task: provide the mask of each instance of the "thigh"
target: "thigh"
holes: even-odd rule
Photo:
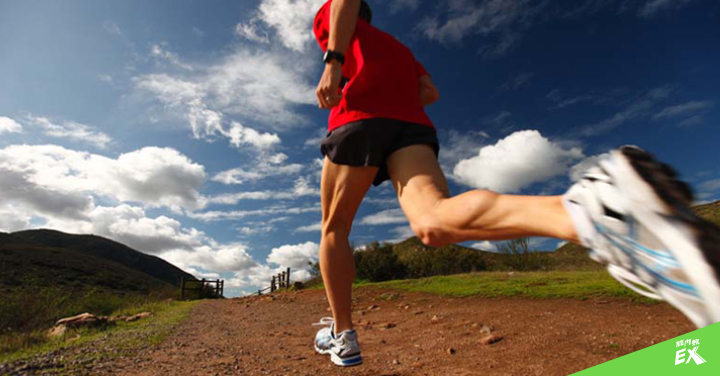
[[[371,166],[360,167],[337,164],[333,163],[329,158],[325,156],[321,181],[321,198],[323,235],[329,230],[341,228],[349,233],[355,215],[379,168]]]
[[[440,167],[433,149],[430,145],[422,144],[416,144],[397,150],[387,158],[387,166],[391,181],[397,193],[401,207],[406,215],[411,221],[427,212],[441,199],[450,197],[446,179]]]

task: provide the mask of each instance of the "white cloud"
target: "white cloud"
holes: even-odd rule
[[[457,177],[452,173],[455,165],[462,160],[470,158],[476,155],[481,148],[485,145],[486,141],[489,137],[487,133],[480,131],[473,131],[461,132],[450,128],[447,139],[443,144],[439,156],[439,162],[446,174],[449,173],[447,177],[453,180],[457,180]],[[505,115],[510,113],[504,112],[500,116]]]
[[[677,9],[687,4],[692,0],[649,0],[639,9],[638,14],[641,17],[651,17],[663,10],[670,9],[670,8]]]
[[[8,204],[0,204],[0,232],[12,232],[22,230],[30,227],[31,219],[32,219],[28,211],[23,208]]]
[[[151,55],[157,59],[164,60],[175,66],[191,71],[195,69],[190,65],[182,62],[176,53],[170,52],[166,47],[168,46],[164,43],[160,44],[153,44],[150,51]]]
[[[256,24],[252,23],[239,23],[236,26],[235,32],[241,37],[249,40],[254,42],[266,44],[269,43],[269,38],[267,34],[263,31],[259,30]]]
[[[263,0],[259,6],[258,19],[274,29],[281,43],[286,47],[296,51],[302,51],[314,38],[312,31],[312,22],[316,13],[326,0]]]
[[[408,224],[404,226],[400,226],[390,229],[390,233],[394,234],[394,238],[385,240],[384,242],[393,243],[397,243],[405,240],[416,235]]]
[[[469,247],[472,248],[479,250],[491,252],[496,252],[496,248],[494,244],[489,241],[482,241],[480,242],[476,242],[471,244]]]
[[[303,243],[294,245],[285,245],[277,248],[273,248],[271,252],[267,258],[267,262],[286,268],[289,267],[292,269],[304,269],[308,267],[308,263],[317,261],[319,254],[319,244],[312,242]]]
[[[292,232],[320,232],[322,229],[322,223],[320,222],[316,222],[316,223],[304,226],[299,227]]]
[[[683,116],[692,115],[704,111],[713,107],[714,102],[710,101],[690,101],[682,104],[671,106],[665,108],[661,111],[653,116],[653,119],[664,119]]]
[[[483,147],[475,157],[461,161],[455,166],[454,173],[458,178],[460,182],[476,188],[484,188],[500,192],[516,192],[534,183],[544,181],[567,171],[570,163],[583,157],[582,151],[577,148],[566,149],[561,146],[546,139],[538,131],[526,130],[514,133],[499,141],[494,145]]]
[[[205,204],[215,204],[234,205],[243,200],[293,200],[301,197],[310,196],[320,196],[319,189],[311,187],[306,178],[300,177],[295,181],[293,190],[287,191],[256,191],[242,192],[227,194],[223,194],[207,198]]]
[[[7,133],[17,133],[22,132],[22,126],[14,120],[8,117],[0,116],[0,134]]]
[[[504,83],[500,88],[505,91],[510,91],[515,90],[523,86],[528,83],[532,78],[535,74],[526,72],[527,73],[522,73],[512,78]]]
[[[587,125],[581,128],[580,133],[586,136],[593,136],[607,132],[629,121],[648,117],[657,103],[667,98],[670,94],[672,89],[668,87],[661,87],[650,90],[639,98],[633,101],[623,109],[612,116],[598,123]]]
[[[16,188],[5,186],[10,195],[44,212],[49,210],[77,217],[74,213],[82,213],[91,205],[93,195],[108,198],[121,202],[128,201],[140,202],[148,206],[162,206],[193,209],[199,207],[201,199],[198,189],[203,183],[206,177],[203,166],[196,164],[174,149],[150,147],[123,154],[114,159],[91,153],[74,151],[56,145],[13,145],[0,150],[0,181],[18,183]]]
[[[530,26],[534,18],[547,3],[543,2],[538,3],[527,0],[488,0],[479,3],[467,0],[447,1],[447,14],[444,21],[440,22],[440,17],[428,17],[419,24],[418,28],[428,39],[444,43],[459,43],[468,35],[479,34],[487,37],[494,35],[498,36],[496,43],[485,47],[482,53],[488,56],[496,56],[504,54],[514,47],[522,36],[522,31]]]
[[[405,215],[401,209],[389,209],[370,215],[366,216],[362,218],[359,224],[364,225],[374,225],[397,224],[404,224],[409,223]]]
[[[113,141],[108,135],[90,126],[71,121],[65,121],[61,124],[55,123],[45,117],[29,115],[26,120],[34,125],[42,128],[45,135],[58,138],[67,138],[73,140],[92,144],[99,148],[106,148]]]
[[[268,161],[262,160],[247,169],[241,168],[236,168],[220,172],[214,176],[211,180],[228,185],[237,185],[252,181],[258,181],[269,177],[295,175],[299,173],[303,170],[304,166],[300,164],[274,165]]]
[[[317,205],[301,207],[297,206],[290,207],[283,205],[268,206],[262,209],[225,211],[217,211],[195,212],[187,213],[188,217],[207,222],[227,220],[237,220],[249,217],[258,217],[282,215],[294,215],[313,212],[320,212],[321,208],[319,204]]]
[[[277,134],[261,133],[253,129],[244,126],[238,122],[232,122],[227,135],[230,139],[231,144],[238,148],[244,145],[250,145],[262,150],[269,149],[274,146],[280,144],[281,141]]]
[[[419,6],[421,0],[390,0],[390,10],[392,14],[399,13],[403,11],[412,11],[416,10]]]

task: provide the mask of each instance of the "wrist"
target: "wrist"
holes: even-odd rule
[[[333,59],[328,62],[325,63],[327,69],[328,68],[341,68],[343,64],[337,60]]]

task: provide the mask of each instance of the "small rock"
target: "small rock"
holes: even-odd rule
[[[435,323],[439,321],[440,319],[440,317],[436,315],[434,315],[431,319],[432,322]]]
[[[376,305],[372,305],[368,307],[367,310],[370,311],[377,309],[380,309],[380,307]]]
[[[483,345],[489,345],[498,342],[504,338],[501,336],[494,335],[490,335],[480,340],[480,343]]]
[[[457,351],[453,348],[448,348],[446,351],[447,354],[450,355],[454,355],[456,352]]]
[[[396,324],[392,323],[384,323],[379,325],[379,327],[382,329],[390,329],[396,327]]]
[[[400,363],[397,359],[393,359],[392,364],[397,365],[401,364]]]
[[[494,331],[495,328],[493,326],[483,325],[482,326],[480,329],[480,332],[484,334],[489,334]]]
[[[423,312],[425,311],[419,310],[412,313],[415,315],[419,315],[425,313]]]
[[[415,362],[411,364],[411,367],[414,368],[419,368],[423,366],[423,363],[419,362]]]

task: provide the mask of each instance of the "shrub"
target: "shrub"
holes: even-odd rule
[[[373,281],[383,281],[406,278],[406,268],[398,259],[397,255],[393,252],[393,248],[391,244],[385,244],[381,245],[377,242],[373,242],[365,246],[365,250],[356,250],[353,254],[357,272],[356,274],[357,278]]]

